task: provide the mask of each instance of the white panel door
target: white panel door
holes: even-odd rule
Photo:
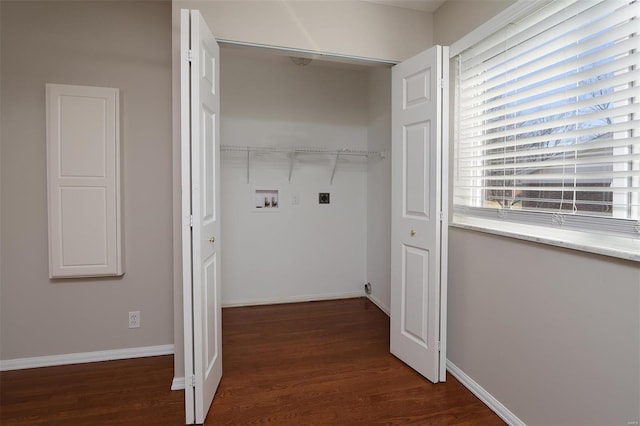
[[[181,50],[182,58],[181,77],[182,109],[182,179],[184,224],[183,229],[183,249],[185,334],[186,420],[188,424],[204,422],[222,376],[222,353],[220,255],[219,134],[219,47],[199,12],[182,10],[181,15]]]
[[[392,222],[391,297],[391,352],[432,382],[444,381],[446,356],[444,350],[446,291],[446,267],[447,193],[445,172],[447,145],[442,133],[446,123],[443,105],[447,79],[442,46],[436,46],[393,67],[392,72]]]
[[[46,84],[46,91],[49,246],[49,274],[50,278],[124,275],[122,255],[119,122],[119,90],[115,88],[52,84]]]

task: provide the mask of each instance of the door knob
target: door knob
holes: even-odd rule
[[[215,237],[211,236],[213,237],[210,237],[208,241],[210,242],[208,243],[213,243],[211,244],[215,243]]]
[[[412,236],[415,236],[416,235],[416,231],[412,229],[410,232],[411,237]]]

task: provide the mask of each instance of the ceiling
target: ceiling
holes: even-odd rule
[[[416,10],[418,11],[430,13],[434,12],[447,0],[361,0],[365,1],[384,5]]]

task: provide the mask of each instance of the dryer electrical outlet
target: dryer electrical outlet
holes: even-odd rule
[[[330,193],[319,193],[319,204],[330,204]]]

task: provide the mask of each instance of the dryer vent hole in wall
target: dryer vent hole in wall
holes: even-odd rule
[[[368,283],[364,284],[364,289],[366,294],[371,294],[372,288],[371,283],[367,282]]]

